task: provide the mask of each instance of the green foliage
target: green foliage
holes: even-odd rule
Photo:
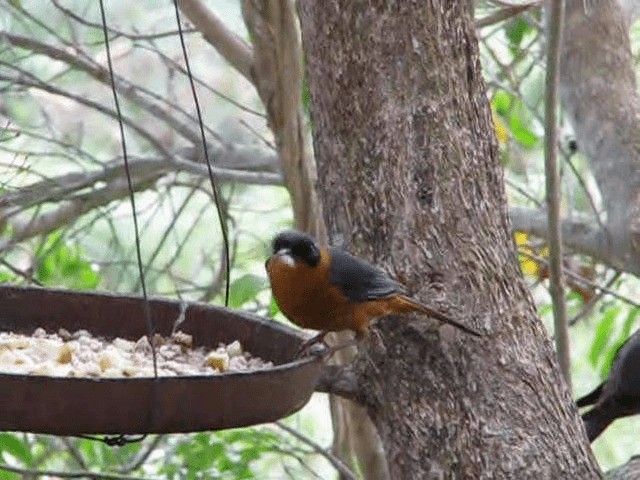
[[[504,122],[508,127],[512,137],[524,148],[531,149],[537,146],[539,138],[530,128],[530,113],[527,108],[520,99],[515,98],[504,90],[497,90],[493,98],[493,103],[496,113]]]
[[[600,377],[604,380],[608,375],[613,361],[619,349],[631,334],[631,330],[640,311],[637,307],[629,309],[620,329],[618,318],[625,312],[620,305],[616,305],[605,310],[604,314],[596,329],[594,339],[589,352],[589,361],[593,367],[598,369]]]
[[[49,235],[36,254],[36,265],[34,277],[44,285],[55,287],[63,287],[78,290],[94,290],[100,282],[100,276],[92,267],[89,261],[84,259],[84,253],[80,245],[76,244],[72,245],[65,243],[60,232]]]
[[[589,360],[594,369],[600,362],[603,354],[610,341],[615,325],[615,320],[621,307],[613,307],[606,310],[596,329],[594,341],[589,352]]]
[[[619,335],[608,350],[603,355],[600,368],[600,375],[603,379],[607,377],[614,359],[619,349],[631,334],[631,330],[640,311],[637,307],[630,309],[630,310],[626,317]]]
[[[506,23],[505,34],[509,42],[509,47],[512,55],[517,57],[520,53],[520,49],[522,46],[523,39],[530,33],[534,33],[534,28],[520,16],[512,18],[509,22]]]
[[[268,315],[270,318],[274,318],[280,311],[279,307],[273,295],[271,295],[271,299],[269,305]]]
[[[3,460],[7,461],[6,453],[8,454],[26,465],[30,465],[33,459],[30,451],[27,445],[18,438],[16,434],[10,433],[0,433],[0,454]]]
[[[213,433],[200,433],[190,436],[190,441],[179,444],[167,464],[160,472],[168,478],[192,479],[209,478],[247,479],[256,477],[251,468],[251,463],[258,459],[264,454],[273,450],[274,445],[278,445],[280,439],[276,433],[263,428],[251,428],[224,431]]]
[[[238,308],[250,301],[254,300],[260,291],[264,290],[266,286],[264,277],[247,273],[232,282],[230,286],[229,306],[232,308]]]

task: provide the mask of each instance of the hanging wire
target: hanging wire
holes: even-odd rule
[[[201,111],[193,78],[191,71],[181,23],[179,10],[177,0],[173,0],[180,41],[186,68],[196,109],[203,147],[203,151],[207,166],[210,181],[223,239],[225,254],[225,273],[226,277],[225,288],[225,307],[228,307],[230,291],[230,253],[228,235],[225,223],[218,192],[208,151],[206,138],[203,125],[203,121]]]
[[[128,159],[125,136],[120,106],[115,84],[106,19],[103,0],[99,0],[100,7],[108,67],[111,85],[119,126],[124,163],[128,186],[129,194],[133,217],[137,260],[141,286],[144,302],[144,315],[147,323],[149,342],[151,347],[153,364],[154,378],[158,379],[157,362],[157,352],[154,344],[155,326],[151,316],[150,306],[147,293],[142,260],[139,231],[135,200]]]

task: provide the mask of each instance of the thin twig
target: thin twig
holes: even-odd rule
[[[545,96],[545,140],[544,144],[545,158],[546,192],[547,199],[550,261],[549,275],[554,317],[556,348],[561,370],[568,385],[571,389],[570,356],[570,345],[564,286],[562,258],[562,235],[560,213],[560,179],[557,158],[558,151],[557,144],[557,118],[560,50],[562,42],[562,27],[564,19],[564,0],[557,0],[551,3],[551,11],[548,48]]]
[[[123,37],[132,40],[150,40],[161,39],[166,37],[178,35],[178,31],[176,30],[147,34],[135,34],[122,31],[109,27],[108,31],[114,35],[112,40],[119,37]],[[87,21],[83,16],[75,14],[75,12],[71,9],[63,7],[58,0],[52,0],[53,5],[63,13],[64,13],[65,17],[70,18],[83,25],[97,29],[102,29],[102,25]],[[185,33],[196,33],[197,29],[185,29]]]
[[[67,471],[45,470],[31,469],[18,467],[6,464],[0,464],[0,470],[19,474],[26,478],[31,477],[35,477],[46,476],[56,478],[82,478],[104,480],[147,480],[156,479],[160,480],[161,477],[145,477],[124,475],[115,473],[106,473],[91,471]]]
[[[141,446],[136,455],[130,463],[124,465],[120,470],[120,474],[126,474],[136,470],[140,468],[147,460],[152,453],[156,450],[160,443],[165,437],[165,435],[156,435],[153,439],[149,444],[146,449]]]
[[[42,287],[42,283],[37,280],[33,276],[30,272],[26,272],[14,266],[5,259],[0,257],[0,264],[9,270],[15,275],[22,278],[28,282]]]
[[[228,308],[230,293],[230,284],[231,280],[230,273],[230,262],[229,241],[226,222],[223,212],[220,196],[208,152],[206,136],[204,130],[203,121],[195,84],[192,74],[183,35],[180,34],[179,37],[186,68],[194,101],[200,129],[203,150],[213,195],[218,216],[218,220],[221,231],[224,246],[225,258],[225,300],[224,305]],[[180,32],[182,29],[178,4],[178,0],[174,0],[174,6],[177,26]],[[186,2],[187,5],[193,6],[195,3]]]
[[[274,423],[280,428],[299,440],[311,447],[316,452],[325,457],[344,479],[353,480],[357,479],[356,475],[338,458],[327,449],[324,448],[305,435],[283,423],[283,422],[278,421]]]
[[[85,470],[89,469],[80,451],[77,447],[73,440],[67,437],[60,437],[60,440],[64,445],[66,449],[77,464],[79,468]]]
[[[178,6],[212,46],[242,75],[253,84],[252,67],[253,69],[253,52],[251,48],[243,39],[227,28],[223,22],[200,0],[178,0]]]
[[[602,298],[606,293],[605,289],[609,290],[612,285],[620,278],[622,272],[616,272],[615,274],[602,288],[597,295],[593,296],[571,320],[570,318],[569,325],[571,326],[575,325],[578,321],[589,313],[593,308]]]
[[[148,299],[144,275],[137,215],[133,183],[129,167],[126,144],[126,140],[118,96],[115,84],[115,80],[111,58],[109,40],[107,30],[107,26],[103,0],[100,0],[100,9],[104,35],[110,79],[118,121],[125,169],[133,219],[137,260],[141,286],[144,303],[144,316],[147,323],[149,341],[151,348],[153,365],[154,377],[158,377],[157,356],[154,339],[155,331],[155,325],[151,316],[150,305]]]
[[[542,2],[540,1],[533,1],[527,4],[515,4],[507,6],[482,18],[475,21],[476,28],[479,29],[501,22],[519,14],[533,7],[539,6]]]
[[[606,227],[602,221],[600,213],[596,207],[595,202],[591,193],[587,187],[586,183],[584,179],[573,163],[571,159],[572,155],[570,154],[565,155],[565,160],[581,187],[584,192],[587,199],[597,222],[602,231],[606,231]]]
[[[632,299],[616,292],[605,286],[600,285],[576,273],[569,269],[568,269],[563,272],[578,281],[605,293],[632,306],[640,308],[640,303],[639,303]],[[518,253],[522,255],[542,263],[549,266],[549,260],[531,253],[523,249],[518,249]]]

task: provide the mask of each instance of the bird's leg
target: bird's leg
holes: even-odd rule
[[[299,358],[302,354],[306,353],[324,358],[328,358],[336,352],[343,349],[359,345],[366,337],[368,333],[364,330],[360,331],[356,331],[355,337],[344,342],[330,347],[327,347],[324,343],[324,338],[328,331],[324,331],[304,342],[299,348],[296,354],[295,358]],[[321,342],[322,342],[324,347],[315,351],[311,351],[311,347]]]
[[[321,331],[316,335],[310,338],[301,344],[296,351],[294,356],[294,360],[302,356],[302,354],[312,346],[318,343],[324,343],[324,337],[327,335],[328,331]]]
[[[355,331],[355,337],[342,343],[330,347],[322,354],[327,357],[332,355],[336,352],[340,350],[354,346],[359,346],[363,340],[367,338],[369,332],[365,329]]]

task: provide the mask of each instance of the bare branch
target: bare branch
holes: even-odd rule
[[[569,339],[562,259],[562,235],[560,215],[560,179],[557,159],[558,153],[558,140],[557,119],[560,47],[562,42],[562,29],[564,21],[564,0],[555,0],[551,5],[550,24],[548,46],[545,97],[545,168],[550,260],[549,277],[554,316],[556,349],[562,371],[566,382],[571,387],[570,343]]]
[[[254,83],[252,72],[253,62],[253,53],[250,46],[243,40],[233,32],[227,28],[221,20],[200,0],[178,0],[178,5],[180,9],[203,35],[206,40],[244,77],[252,83]]]
[[[105,473],[93,471],[65,471],[43,470],[24,468],[14,466],[6,464],[0,464],[0,470],[19,474],[26,478],[45,476],[59,478],[91,478],[101,480],[142,480],[161,477],[148,477],[132,476],[114,473]]]
[[[323,243],[326,239],[325,226],[322,219],[321,206],[315,189],[316,179],[316,168],[311,152],[308,130],[306,126],[302,104],[302,54],[300,30],[293,0],[265,2],[258,0],[243,0],[242,7],[244,18],[253,40],[255,63],[254,67],[256,89],[267,111],[269,125],[276,140],[276,147],[280,158],[286,186],[292,198],[295,224],[298,229],[311,233]]]
[[[361,400],[362,393],[358,385],[358,375],[351,366],[325,365],[323,369],[321,377],[316,387],[316,391],[334,394],[347,399],[357,402]]]
[[[604,286],[598,284],[588,279],[581,275],[570,270],[566,270],[566,274],[578,281],[605,293],[632,306],[640,308],[640,304],[630,298],[620,294],[613,290],[609,289],[606,285]],[[533,254],[523,249],[519,249],[518,253],[548,266],[549,261],[545,258]]]
[[[614,276],[602,287],[599,287],[600,289],[599,293],[591,298],[581,309],[574,317],[569,320],[569,325],[572,326],[576,324],[580,319],[585,317],[600,301],[604,295],[611,291],[611,288],[614,284],[621,276],[621,272],[616,272]]]
[[[156,118],[164,122],[185,138],[195,144],[200,143],[200,138],[196,130],[178,120],[174,114],[165,110],[153,101],[140,95],[143,94],[152,97],[155,101],[159,101],[184,115],[196,124],[198,120],[179,106],[138,85],[132,83],[121,76],[114,75],[116,80],[115,85],[117,91],[129,100],[139,105]],[[73,68],[86,73],[96,80],[105,85],[110,86],[109,74],[107,69],[98,64],[82,58],[67,51],[38,41],[34,39],[4,32],[0,32],[0,38],[6,39],[8,43],[35,53],[44,55],[55,60],[61,61]],[[208,131],[217,137],[216,132]]]
[[[630,458],[628,462],[620,466],[605,472],[604,477],[605,480],[632,480],[636,479],[640,477],[640,456],[637,455]]]
[[[11,68],[21,74],[17,77],[0,74],[0,79],[25,86],[30,87],[73,100],[80,104],[93,109],[110,117],[117,120],[118,117],[115,111],[97,102],[54,86],[34,76],[30,73],[6,62],[0,60],[0,65]],[[122,122],[145,139],[159,152],[170,158],[170,154],[165,148],[149,131],[139,126],[137,122],[126,116],[122,116]]]
[[[120,177],[101,189],[97,189],[89,193],[76,196],[73,200],[63,201],[56,210],[25,220],[19,218],[12,222],[12,228],[11,237],[0,244],[0,252],[14,244],[37,235],[49,233],[57,229],[84,214],[98,207],[106,205],[115,200],[127,196],[129,192],[126,179]],[[149,176],[136,179],[133,185],[134,191],[142,190],[152,184],[160,177],[155,173]]]
[[[325,457],[338,472],[342,479],[352,480],[356,480],[356,476],[341,460],[331,453],[328,449],[324,448],[314,441],[305,435],[283,423],[283,422],[278,421],[274,424],[310,447],[316,452]]]
[[[503,1],[506,5],[501,9],[482,18],[475,21],[476,28],[479,29],[501,22],[519,14],[531,8],[541,5],[542,1],[538,0],[523,4],[507,4]]]
[[[617,232],[609,232],[603,231],[590,222],[578,219],[565,219],[562,223],[562,229],[563,243],[569,248],[586,255],[615,269],[638,275],[640,275],[640,259],[635,259],[626,252],[612,247],[611,244],[617,244],[616,238]],[[523,207],[510,207],[510,214],[511,220],[514,230],[531,234],[543,238],[548,239],[547,215],[545,211]]]

